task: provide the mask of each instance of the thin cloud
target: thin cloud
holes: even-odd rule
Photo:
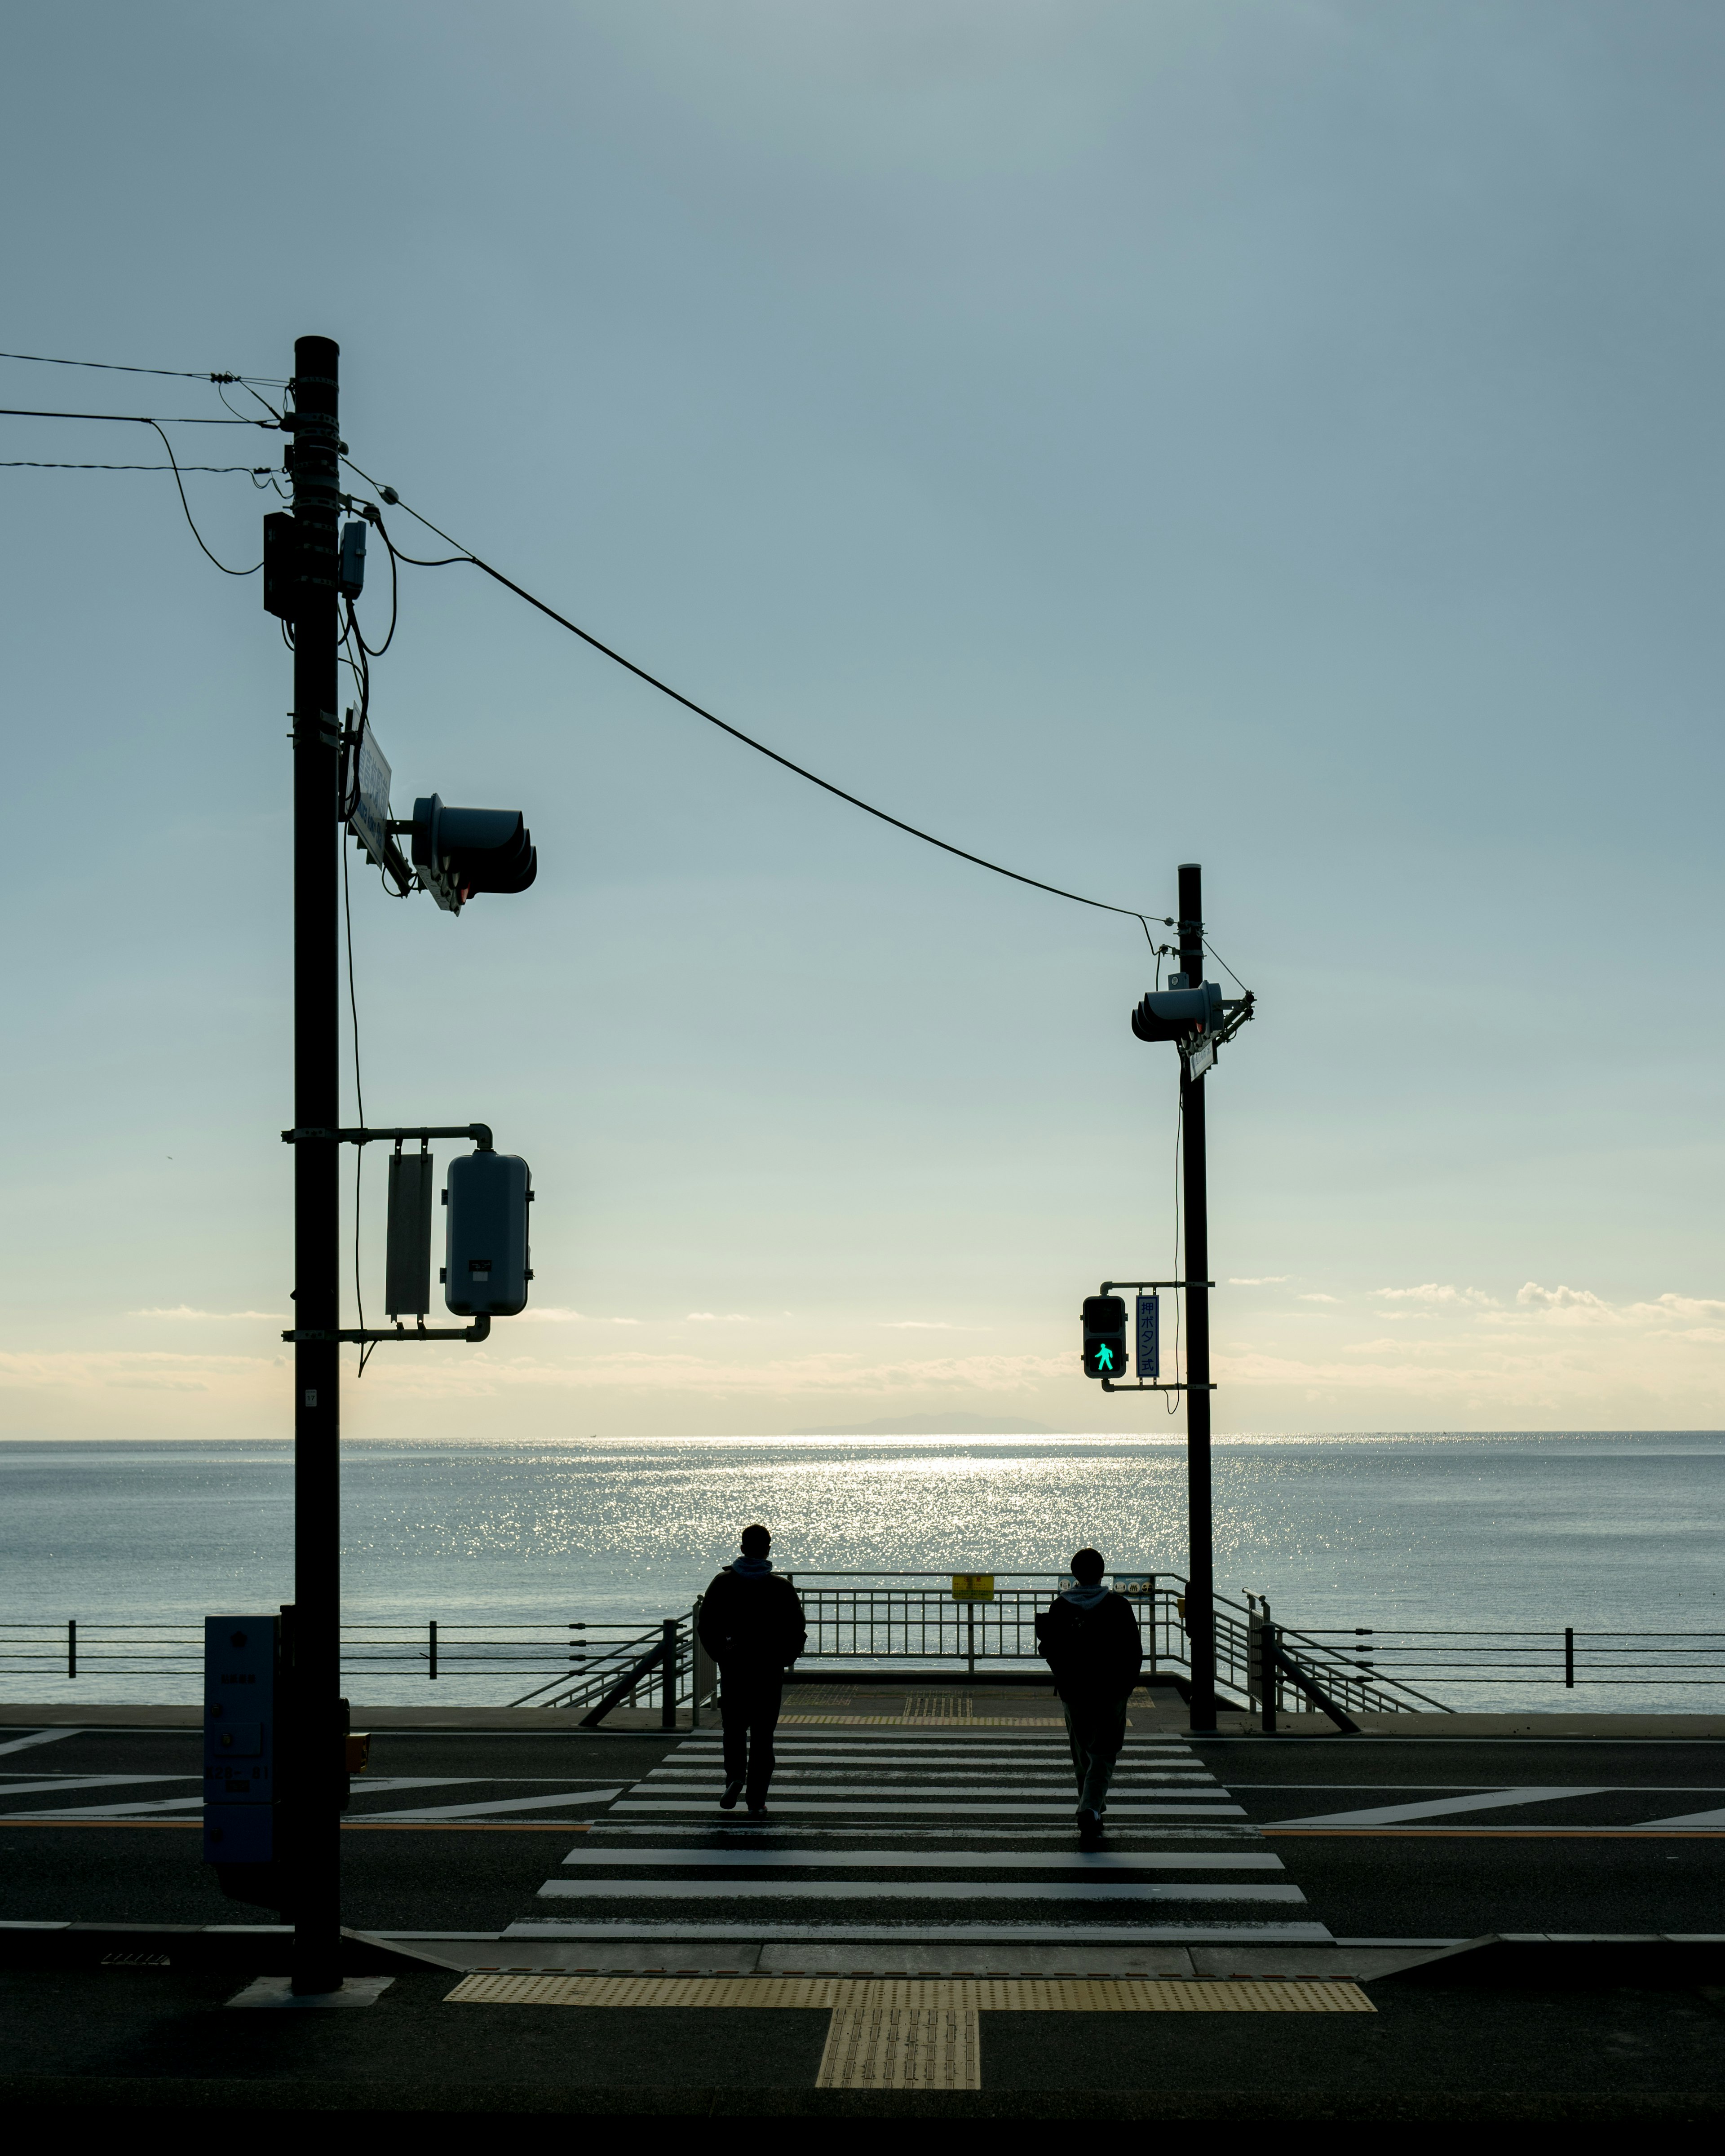
[[[157,1320],[225,1322],[248,1321],[283,1323],[287,1322],[286,1314],[250,1310],[216,1312],[182,1305],[171,1307],[152,1307],[134,1310],[126,1313],[131,1317]]]
[[[1234,1286],[1252,1286],[1284,1284],[1291,1277],[1288,1276],[1230,1276],[1227,1284]]]
[[[720,1314],[709,1312],[692,1312],[686,1314],[687,1322],[701,1322],[747,1324],[757,1322],[747,1314],[734,1312]]]
[[[1589,1291],[1577,1291],[1562,1284],[1551,1291],[1530,1280],[1517,1292],[1517,1303],[1522,1307],[1543,1311],[1583,1310],[1601,1312],[1609,1312],[1609,1306]]]
[[[632,1317],[598,1317],[573,1309],[547,1306],[530,1307],[508,1322],[512,1324],[527,1321],[555,1324],[583,1323],[621,1326],[634,1326],[643,1322]]]
[[[1476,1288],[1430,1282],[1414,1286],[1380,1288],[1370,1291],[1373,1296],[1383,1300],[1404,1301],[1431,1307],[1440,1306],[1500,1307],[1496,1298]]]
[[[1305,1301],[1331,1305],[1338,1304],[1342,1299],[1328,1294],[1319,1292],[1308,1292],[1301,1294],[1298,1299]]]

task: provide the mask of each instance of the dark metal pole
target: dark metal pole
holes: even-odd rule
[[[1204,1079],[1191,1080],[1183,1055],[1180,1081],[1182,1110],[1188,1401],[1189,1540],[1187,1619],[1190,1657],[1190,1728],[1212,1732],[1216,1727],[1211,1449],[1211,1424],[1206,1152]],[[1201,867],[1188,863],[1178,868],[1178,932],[1182,968],[1189,985],[1197,986],[1204,973]]]
[[[291,1985],[295,1994],[321,1994],[341,1987],[340,1820],[345,1776],[340,1673],[339,1481],[339,1144],[338,925],[339,823],[336,558],[339,504],[337,344],[313,336],[295,341],[292,477],[300,586],[294,629],[294,814],[295,1127],[330,1133],[294,1146],[295,1254],[295,1609],[288,1856],[294,1937]]]

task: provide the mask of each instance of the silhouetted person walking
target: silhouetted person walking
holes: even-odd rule
[[[1078,1794],[1077,1825],[1081,1839],[1094,1840],[1101,1834],[1106,1794],[1116,1761],[1123,1746],[1128,1698],[1140,1672],[1143,1651],[1137,1618],[1127,1599],[1101,1585],[1105,1561],[1097,1551],[1088,1548],[1075,1553],[1070,1567],[1076,1583],[1035,1619],[1038,1645],[1050,1666],[1063,1706]]]
[[[701,1643],[718,1665],[726,1787],[719,1800],[721,1809],[732,1810],[745,1790],[750,1815],[765,1816],[767,1794],[775,1763],[773,1739],[785,1677],[807,1641],[803,1605],[788,1580],[775,1576],[768,1555],[772,1539],[767,1528],[756,1523],[743,1529],[740,1558],[716,1576],[704,1596],[699,1625]]]

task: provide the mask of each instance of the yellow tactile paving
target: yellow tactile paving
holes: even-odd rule
[[[1064,1721],[1058,1717],[937,1717],[921,1714],[905,1716],[782,1713],[778,1726],[891,1727],[897,1728],[1064,1728]]]
[[[815,2086],[840,2088],[979,2087],[978,2015],[972,2010],[876,2005],[834,2007]]]
[[[1373,2013],[1374,2006],[1355,1983],[1331,1979],[1166,1979],[1128,1978],[872,1979],[821,1976],[741,1977],[608,1976],[484,1973],[468,1975],[447,1996],[446,2002],[604,2007],[799,2009],[866,2015],[882,2013],[970,2014],[983,2012],[1287,2012]]]

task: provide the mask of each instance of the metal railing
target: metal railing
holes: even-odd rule
[[[962,1663],[968,1674],[988,1665],[1024,1665],[1027,1676],[1047,1676],[1034,1631],[1035,1618],[1070,1578],[1061,1573],[997,1573],[990,1599],[958,1599],[947,1573],[845,1574],[799,1573],[788,1575],[799,1594],[809,1629],[804,1665],[829,1661]],[[1364,1712],[1444,1711],[1444,1705],[1394,1676],[1367,1672],[1317,1637],[1277,1626],[1282,1654],[1343,1708]],[[1184,1620],[1186,1581],[1178,1574],[1116,1569],[1111,1581],[1134,1606],[1143,1641],[1145,1678],[1190,1679],[1189,1646]],[[1268,1619],[1267,1603],[1215,1596],[1216,1676],[1219,1688],[1254,1709],[1262,1705],[1260,1625]],[[1299,1711],[1312,1703],[1291,1675],[1271,1663],[1276,1707]]]
[[[1345,1713],[1454,1710],[1457,1691],[1638,1690],[1725,1686],[1725,1633],[1517,1628],[1291,1628],[1275,1620],[1262,1597],[1215,1596],[1216,1672],[1219,1693],[1255,1711],[1309,1712],[1315,1690]],[[593,1720],[622,1707],[699,1711],[712,1696],[714,1671],[696,1639],[696,1608],[652,1623],[576,1620],[499,1625],[475,1620],[354,1623],[342,1626],[343,1685],[357,1700],[419,1682],[459,1680],[469,1699],[477,1679],[498,1704],[557,1708]],[[1057,1573],[996,1573],[991,1599],[957,1599],[949,1573],[787,1574],[800,1594],[809,1629],[802,1673],[913,1666],[944,1676],[1016,1670],[1029,1682],[1047,1682],[1034,1621],[1065,1582]],[[201,1684],[202,1620],[139,1623],[80,1620],[0,1622],[0,1676],[15,1698],[44,1698],[73,1680],[81,1693],[113,1691],[136,1699],[146,1680],[194,1698]],[[1184,1683],[1191,1674],[1183,1577],[1147,1571],[1113,1576],[1139,1620],[1147,1678]],[[1265,1654],[1266,1630],[1273,1623],[1276,1653]]]
[[[1440,1630],[1353,1627],[1317,1629],[1307,1637],[1335,1662],[1376,1683],[1537,1686],[1543,1689],[1672,1685],[1716,1686],[1725,1684],[1725,1632],[1593,1631],[1574,1628]]]
[[[665,1707],[667,1635],[671,1635],[670,1707],[691,1702],[696,1679],[692,1611],[652,1624],[580,1620],[529,1624],[436,1620],[420,1623],[360,1622],[341,1627],[343,1686],[359,1697],[367,1681],[508,1679],[509,1705],[536,1705],[587,1711],[627,1677],[615,1704]],[[198,1620],[157,1622],[0,1622],[0,1679],[23,1680],[26,1698],[67,1680],[100,1691],[105,1680],[121,1681],[128,1691],[141,1680],[167,1679],[194,1697],[203,1681],[203,1624]]]

